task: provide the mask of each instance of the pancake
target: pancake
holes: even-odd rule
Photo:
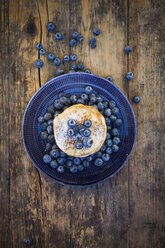
[[[77,104],[70,107],[65,110],[60,114],[54,118],[53,124],[54,132],[55,139],[58,146],[62,151],[71,156],[78,157],[85,157],[91,154],[95,153],[100,150],[105,140],[106,136],[106,127],[105,118],[100,113],[98,110],[91,106],[86,106],[81,104]],[[77,124],[83,124],[83,122],[87,119],[91,120],[92,122],[90,129],[92,132],[90,136],[93,140],[93,145],[89,148],[84,147],[80,150],[75,148],[75,138],[73,137],[69,137],[67,134],[68,124],[67,124],[69,119],[75,119]]]

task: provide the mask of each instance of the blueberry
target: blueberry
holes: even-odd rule
[[[61,112],[59,111],[55,111],[54,117],[58,116]]]
[[[60,98],[67,95],[66,94],[65,92],[60,92],[59,94],[59,98]]]
[[[113,140],[113,144],[118,145],[120,142],[120,138],[116,137],[114,137]]]
[[[50,156],[54,158],[58,158],[60,156],[60,152],[59,149],[54,149],[50,151]]]
[[[55,141],[54,136],[53,134],[49,135],[48,134],[47,141],[48,143],[49,141],[52,145]]]
[[[50,164],[50,166],[54,169],[58,167],[58,162],[56,160],[52,160]]]
[[[84,126],[89,128],[92,124],[91,120],[87,119],[86,119],[83,124],[84,124]]]
[[[97,103],[99,103],[103,101],[102,97],[98,95],[97,94],[96,99]]]
[[[109,126],[111,125],[111,120],[109,118],[105,118],[106,125]]]
[[[70,106],[71,105],[71,101],[68,97],[65,104],[67,105],[65,106]]]
[[[59,76],[63,74],[64,72],[64,70],[62,69],[57,69],[56,71],[56,75]]]
[[[75,146],[76,149],[82,149],[83,147],[83,143],[80,141],[76,141]]]
[[[110,117],[111,121],[114,121],[118,118],[116,116],[112,115]]]
[[[102,152],[106,150],[106,146],[104,145],[103,145],[100,150]]]
[[[112,125],[108,126],[107,127],[107,132],[110,132],[112,127],[110,126]]]
[[[65,157],[67,156],[65,152],[61,151],[60,152],[60,157],[64,158]]]
[[[102,102],[99,102],[97,105],[97,106],[99,110],[103,110],[104,108],[104,106]],[[97,97],[96,100],[97,102]]]
[[[77,172],[77,168],[74,164],[70,169],[71,174],[72,173],[76,173]]]
[[[69,73],[75,73],[75,70],[69,70],[68,74]]]
[[[28,237],[26,237],[26,239],[25,237],[23,241],[25,245],[31,245],[32,243],[32,239]]]
[[[129,53],[133,50],[132,49],[130,46],[126,46],[125,48],[125,52],[128,53]]]
[[[119,108],[118,107],[114,107],[112,110],[112,114],[116,114],[115,115],[119,114]]]
[[[71,156],[66,157],[70,160],[73,160],[75,158]]]
[[[75,95],[71,95],[70,99],[73,104],[77,103],[77,96]]]
[[[57,158],[57,160],[58,164],[62,165],[66,162],[66,158]]]
[[[83,132],[85,129],[84,125],[82,124],[78,124],[74,129],[76,134],[77,133],[83,134]]]
[[[111,109],[110,108],[106,108],[105,110],[105,114],[108,118],[111,114]]]
[[[119,147],[118,146],[114,144],[112,147],[112,149],[114,152],[118,152],[119,151]]]
[[[90,74],[91,74],[91,70],[89,69],[85,69],[85,71],[83,72]]]
[[[115,101],[111,100],[110,102],[109,100],[109,106],[112,110],[116,105]]]
[[[89,165],[89,161],[85,160],[83,162],[83,166],[87,168],[88,166],[89,168],[90,163]]]
[[[55,60],[53,62],[54,65],[59,66],[61,65],[61,60],[59,58],[55,58]]]
[[[89,137],[85,137],[83,140],[84,147],[89,148],[92,146],[93,142],[93,140]]]
[[[44,131],[40,133],[40,135],[41,139],[46,140],[48,136],[47,132]]]
[[[100,35],[100,29],[96,28],[93,29],[93,34],[97,36]]]
[[[85,129],[83,133],[83,134],[85,137],[89,137],[91,134],[91,130],[89,129]]]
[[[78,36],[78,32],[74,32],[72,35],[72,36],[75,40]]]
[[[38,118],[38,122],[41,123],[44,121],[44,117],[43,116],[39,116]]]
[[[89,44],[95,43],[96,42],[96,38],[93,37],[89,39]]]
[[[46,154],[46,155],[43,156],[43,161],[46,163],[50,163],[52,159],[51,160],[51,156],[50,156]]]
[[[97,159],[98,158],[101,158],[102,156],[102,152],[100,151],[99,150],[96,154]]]
[[[79,62],[78,66],[78,70],[83,70],[84,68],[84,64],[81,62]]]
[[[52,22],[48,22],[47,26],[47,30],[51,32],[53,32],[54,31],[56,27],[54,23]]]
[[[43,65],[43,61],[40,59],[39,59],[35,61],[35,65],[37,68],[41,68]]]
[[[82,139],[82,135],[78,133],[77,133],[75,137],[76,137],[76,140],[81,140]]]
[[[119,134],[119,130],[117,128],[113,128],[111,131],[112,136],[118,136]]]
[[[100,114],[104,115],[104,111],[102,110],[98,111],[100,112]]]
[[[89,95],[90,94],[93,92],[93,88],[91,86],[87,86],[86,88],[85,86],[85,93]]]
[[[57,172],[62,173],[64,172],[64,166],[60,165],[57,169]]]
[[[107,147],[106,152],[106,153],[110,155],[111,153],[112,155],[113,151],[111,147]]]
[[[61,104],[65,104],[66,106],[67,102],[67,97],[63,96],[61,98],[60,96],[60,100],[59,98]]]
[[[98,109],[98,108],[96,104],[95,104],[91,106],[95,108]]]
[[[68,107],[69,106],[65,106],[64,105],[63,110],[66,110]]]
[[[90,101],[91,103],[95,103],[96,102],[96,98],[97,97],[94,96],[90,97]]]
[[[57,145],[58,144],[54,144],[53,146],[52,144],[52,150],[57,149],[59,149]]]
[[[135,103],[139,103],[141,100],[140,96],[134,96],[133,101]]]
[[[45,55],[46,51],[44,49],[40,49],[39,53],[42,55]]]
[[[129,72],[126,74],[126,78],[129,80],[133,79],[133,73],[132,72]]]
[[[49,143],[46,144],[46,149],[45,147],[46,151],[50,151],[52,149],[52,145]]]
[[[77,41],[80,42],[84,41],[83,40],[83,36],[82,35],[78,35],[77,37]]]
[[[86,157],[80,157],[81,162],[82,161],[85,160]]]
[[[48,134],[52,134],[53,132],[53,128],[50,124],[47,128],[47,130]]]
[[[111,82],[113,81],[112,75],[111,77],[110,75],[106,77],[107,80]]]
[[[93,160],[93,156],[92,155],[88,155],[90,156],[86,157],[87,161],[90,162]]]
[[[94,162],[94,165],[98,167],[103,165],[103,160],[100,158],[96,158]]]
[[[69,43],[71,47],[75,47],[76,45],[76,41],[77,40],[73,39],[69,41],[71,42]]]
[[[52,105],[50,105],[47,109],[48,112],[52,114],[56,113],[55,112],[54,106]]]
[[[44,116],[44,120],[46,120],[46,121],[52,118],[52,117],[51,113],[46,113]]]
[[[82,171],[84,170],[84,166],[82,165],[78,165],[77,168],[77,170],[81,172]]]
[[[61,33],[59,32],[58,31],[55,35],[55,39],[56,41],[60,41],[63,37]]]
[[[50,55],[49,53],[47,57],[49,61],[54,61],[55,57],[56,56],[52,53],[50,53]]]
[[[73,119],[69,119],[68,121],[68,125],[71,129],[72,128],[76,126],[76,121]]]
[[[102,160],[105,162],[109,161],[110,157],[109,154],[105,153],[102,155]]]
[[[47,121],[48,126],[49,125],[53,125],[53,120],[51,119]]]
[[[110,139],[111,137],[110,133],[107,133],[106,138],[106,140]]]
[[[56,99],[54,103],[54,105],[55,109],[56,109],[60,110],[63,106],[60,101],[59,99]],[[56,112],[55,111],[55,113],[56,113]]]
[[[77,157],[73,159],[73,163],[76,165],[79,165],[81,162],[80,158]]]
[[[36,49],[39,50],[42,48],[42,45],[39,43],[36,44]]]
[[[122,124],[122,120],[121,119],[117,119],[115,122],[115,123],[117,126],[121,126]]]
[[[104,108],[108,108],[108,102],[104,100],[102,103],[103,103],[104,107]]]
[[[41,130],[44,130],[42,131],[46,130],[47,126],[48,126],[46,122],[43,122],[41,125]]]
[[[67,135],[70,137],[73,137],[75,134],[73,129],[69,128],[67,131]]]
[[[77,101],[77,104],[85,104],[85,101],[81,98],[80,97]]]
[[[66,162],[66,166],[68,167],[72,167],[73,163],[73,161],[69,160]]]
[[[73,54],[71,55],[70,56],[70,60],[73,62],[77,60],[77,55]]]
[[[69,62],[70,61],[70,57],[67,55],[65,55],[64,58],[64,62]]]
[[[88,95],[84,93],[83,94],[82,92],[81,97],[84,101],[88,100]]]
[[[77,70],[77,68],[76,64],[72,64],[70,67],[71,70]]]
[[[96,48],[96,44],[94,43],[92,43],[91,46],[92,49],[95,49]]]

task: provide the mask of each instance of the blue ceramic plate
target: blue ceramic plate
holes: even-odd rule
[[[26,150],[30,158],[36,167],[45,175],[51,179],[63,184],[67,184],[75,186],[85,186],[97,183],[107,179],[117,173],[124,165],[128,159],[133,149],[136,135],[136,123],[134,114],[131,105],[125,96],[116,86],[105,79],[98,76],[92,75],[85,73],[75,73],[71,74],[66,74],[52,79],[41,87],[34,95],[27,106],[24,116],[23,123],[23,139]],[[123,120],[123,124],[120,131],[121,137],[120,149],[118,152],[111,155],[111,160],[103,165],[102,167],[97,167],[93,166],[75,174],[71,174],[68,169],[62,174],[58,173],[49,166],[44,163],[42,159],[44,154],[44,146],[39,136],[40,128],[37,119],[39,116],[45,113],[48,106],[53,103],[56,98],[58,93],[64,91],[69,93],[80,94],[88,84],[92,86],[94,90],[109,100],[115,100],[120,110],[120,115]]]

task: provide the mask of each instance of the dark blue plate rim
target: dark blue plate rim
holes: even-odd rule
[[[86,187],[98,184],[107,180],[115,175],[122,169],[129,159],[133,151],[135,144],[137,132],[136,124],[136,120],[134,112],[132,107],[128,99],[122,91],[115,85],[106,79],[102,77],[93,74],[89,74],[82,72],[78,72],[74,73],[68,73],[51,79],[39,88],[31,98],[27,105],[27,106],[24,113],[22,125],[22,131],[23,143],[25,147],[25,149],[29,157],[36,168],[45,176],[52,180],[65,186],[80,187]],[[53,83],[51,82],[57,79],[55,78],[62,78],[74,75],[85,75],[83,74],[92,76],[97,79],[107,80],[105,81],[109,84],[112,84],[114,88],[116,88],[120,93],[128,104],[130,108],[134,121],[134,138],[131,150],[123,164],[121,165],[119,169],[118,169],[113,173],[105,178],[93,183],[79,184],[80,185],[76,184],[66,183],[56,179],[50,176],[42,170],[39,167],[34,161],[31,156],[28,150],[26,145],[24,133],[25,117],[29,107],[31,103],[37,94],[42,90],[47,87],[48,84]]]

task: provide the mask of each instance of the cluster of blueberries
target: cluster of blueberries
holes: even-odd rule
[[[67,135],[70,137],[71,137],[75,138],[76,142],[75,143],[75,148],[78,149],[82,149],[83,147],[90,148],[92,146],[93,142],[93,140],[89,137],[91,134],[91,130],[89,128],[92,124],[91,120],[87,119],[85,120],[83,124],[77,124],[76,126],[76,121],[73,119],[69,119],[68,124],[69,127],[67,131]]]
[[[91,166],[102,166],[106,162],[110,160],[110,157],[113,152],[119,152],[120,134],[120,128],[122,125],[122,120],[120,117],[120,112],[117,106],[115,101],[111,100],[111,101],[106,100],[96,93],[94,92],[91,86],[85,87],[85,92],[78,96],[76,95],[68,95],[63,92],[60,93],[58,99],[55,100],[54,103],[48,106],[46,113],[42,116],[38,116],[38,121],[41,129],[40,136],[43,141],[45,145],[45,151],[46,153],[43,157],[43,161],[47,164],[49,164],[52,169],[56,169],[60,173],[64,173],[65,169],[69,169],[71,173],[75,173]],[[107,128],[107,134],[106,139],[103,145],[100,150],[96,153],[89,156],[80,158],[69,156],[59,149],[56,143],[53,132],[53,119],[67,108],[73,105],[80,104],[89,105],[94,107],[99,110],[101,114],[105,117]],[[83,126],[82,130],[85,137],[87,142],[82,144],[87,147],[91,145],[92,141],[89,140],[90,132],[89,128],[92,124],[90,120],[85,120],[84,124],[79,124]],[[74,130],[76,127],[74,120],[69,120],[68,125],[70,128],[67,130]],[[68,135],[72,135],[74,133],[72,131],[68,131]],[[88,132],[85,132],[87,127]],[[78,132],[77,135],[82,134]],[[76,126],[79,128],[79,125]],[[80,149],[80,147],[76,146]]]

